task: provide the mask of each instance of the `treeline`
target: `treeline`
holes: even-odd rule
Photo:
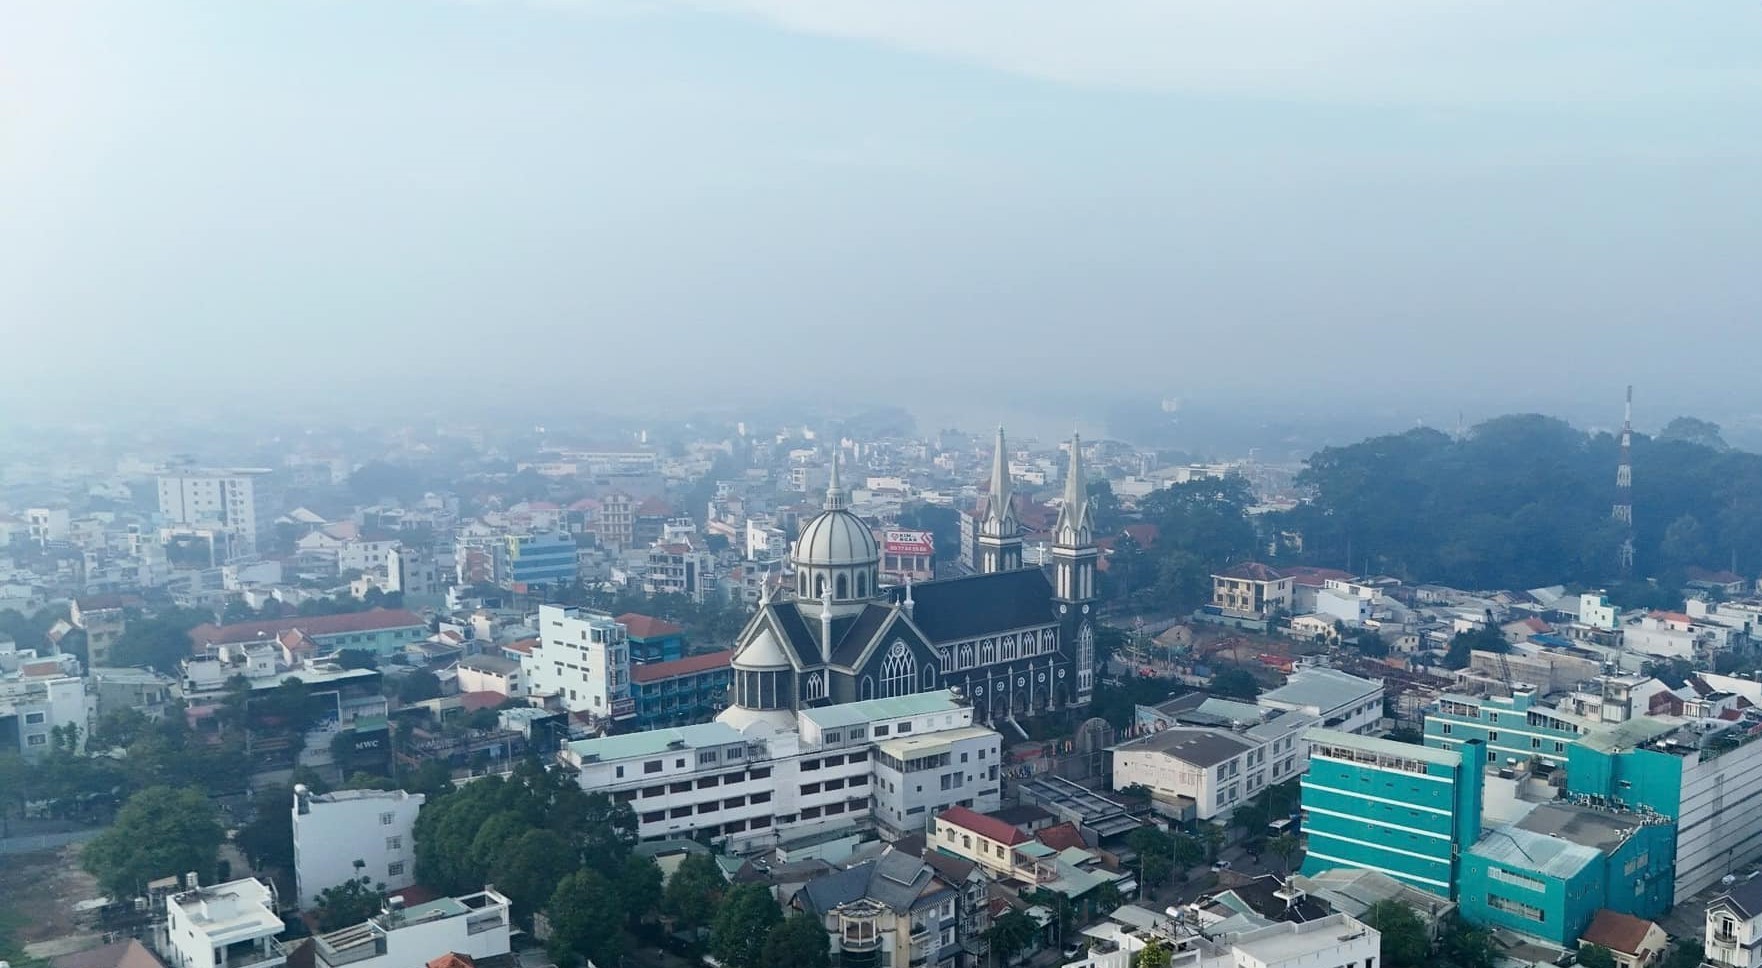
[[[1459,440],[1434,430],[1420,429],[1320,451],[1310,458],[1298,482],[1313,490],[1313,501],[1269,522],[1281,532],[1301,536],[1301,551],[1288,543],[1281,549],[1300,562],[1473,588],[1522,588],[1553,584],[1603,585],[1614,576],[1624,529],[1611,519],[1619,445],[1613,434],[1582,432],[1555,418],[1531,414],[1504,416],[1482,423]],[[1636,574],[1667,588],[1680,588],[1690,568],[1729,569],[1755,576],[1762,562],[1762,455],[1726,449],[1714,425],[1681,417],[1656,437],[1635,434],[1632,447]]]

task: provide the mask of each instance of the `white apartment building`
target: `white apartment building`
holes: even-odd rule
[[[387,591],[403,594],[407,603],[427,599],[437,598],[443,591],[439,566],[433,555],[424,553],[415,549],[398,546],[387,551],[385,561],[387,577]]]
[[[227,533],[232,556],[237,557],[255,556],[272,533],[276,510],[269,486],[273,472],[266,469],[235,469],[231,470],[187,470],[163,475],[158,480],[159,512],[168,524],[213,528]]]
[[[541,605],[537,642],[521,659],[522,673],[529,694],[569,712],[585,712],[602,719],[623,719],[634,715],[635,705],[630,693],[629,656],[626,628],[607,615],[572,606]]]
[[[402,548],[402,542],[396,539],[357,539],[346,541],[336,549],[338,571],[353,571],[370,572],[388,565],[392,554]]]
[[[71,529],[70,512],[64,508],[38,508],[28,508],[24,513],[28,541],[41,547],[51,543],[65,540],[69,537]]]
[[[477,961],[508,955],[511,951],[510,901],[492,888],[471,895],[441,898],[421,904],[405,906],[401,897],[391,896],[381,914],[361,924],[320,935],[313,939],[314,967],[322,968],[416,968],[456,952]]]
[[[959,805],[982,811],[999,807],[1001,738],[991,730],[974,728],[973,710],[947,692],[931,692],[798,711],[795,728],[773,731],[762,723],[743,731],[720,722],[572,742],[561,759],[579,769],[582,788],[610,794],[636,811],[641,839],[656,840],[703,835],[725,839],[733,850],[761,849],[791,838],[840,828],[875,826],[887,837],[922,831],[941,808]]]
[[[314,795],[302,784],[294,788],[292,816],[297,902],[302,909],[313,907],[320,892],[361,877],[369,878],[372,886],[384,885],[389,892],[415,885],[415,847],[413,829],[425,796],[402,791],[346,790]]]
[[[461,693],[482,692],[491,692],[510,697],[520,697],[526,694],[521,676],[522,670],[521,663],[502,654],[482,654],[461,659],[456,666],[458,688]]]
[[[1177,726],[1113,747],[1113,788],[1119,790],[1136,784],[1148,788],[1156,799],[1175,806],[1180,814],[1190,809],[1195,819],[1208,820],[1228,813],[1269,785],[1285,782],[1306,771],[1308,759],[1307,729],[1320,724],[1317,717],[1301,712],[1280,712],[1262,723],[1242,730]]]
[[[1617,627],[1619,611],[1609,600],[1604,593],[1583,593],[1579,596],[1578,623],[1591,628],[1611,631]]]
[[[1381,681],[1364,679],[1336,670],[1324,668],[1302,668],[1293,673],[1284,686],[1261,695],[1257,702],[1262,708],[1304,713],[1317,718],[1323,727],[1363,735],[1373,731],[1384,714],[1384,687]]]
[[[165,896],[165,921],[156,934],[154,947],[171,968],[277,968],[286,964],[285,950],[274,938],[286,928],[279,914],[273,885],[250,877],[210,887],[199,887],[193,874],[188,874],[184,891]]]
[[[53,749],[53,732],[56,727],[77,725],[79,746],[83,750],[96,697],[88,696],[77,660],[72,656],[59,654],[40,659],[34,650],[21,650],[9,639],[0,642],[0,749],[13,746],[27,761],[36,759]]]

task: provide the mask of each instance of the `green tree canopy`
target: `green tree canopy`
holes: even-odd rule
[[[1425,924],[1416,912],[1406,904],[1395,900],[1384,900],[1373,903],[1361,920],[1381,934],[1381,952],[1388,968],[1419,968],[1427,962],[1430,951],[1430,943]]]
[[[143,895],[148,881],[195,871],[204,882],[213,880],[220,842],[225,838],[212,803],[198,788],[149,787],[131,797],[118,814],[115,824],[86,844],[81,856],[83,866],[113,898],[129,898]]]
[[[1006,964],[1034,943],[1040,932],[1040,925],[1035,919],[1020,910],[1012,908],[994,919],[985,935],[996,964]]]
[[[632,926],[660,911],[663,897],[663,873],[653,859],[633,854],[626,858],[617,882],[617,887],[627,914]]]
[[[827,933],[819,922],[809,915],[796,913],[770,929],[762,947],[760,964],[767,966],[788,966],[792,968],[831,968],[830,945]]]
[[[383,890],[373,885],[369,877],[358,877],[336,886],[326,888],[317,895],[315,913],[319,931],[328,932],[360,924],[380,913],[386,900]]]
[[[711,951],[726,968],[767,968],[768,963],[764,960],[764,949],[771,930],[783,920],[780,908],[767,887],[760,884],[732,885],[725,894],[712,922]]]
[[[544,907],[560,883],[578,867],[578,859],[568,840],[561,834],[542,828],[529,828],[504,843],[489,865],[487,878],[510,900],[515,918],[528,925],[533,913]]]
[[[687,855],[665,884],[663,910],[672,917],[681,928],[688,930],[706,926],[722,896],[728,890],[728,883],[712,856],[706,854],[692,853]]]
[[[1600,945],[1592,944],[1582,944],[1577,955],[1577,963],[1584,968],[1615,968],[1616,962],[1613,952],[1609,949]]]
[[[596,871],[581,869],[559,883],[546,909],[552,932],[548,951],[560,964],[573,965],[589,960],[598,965],[618,965],[624,949],[622,928],[626,915],[620,896],[612,883]]]
[[[1260,689],[1259,683],[1250,672],[1240,667],[1231,665],[1219,667],[1212,677],[1208,691],[1214,695],[1251,702],[1258,697]]]
[[[256,795],[252,819],[238,830],[233,841],[255,869],[291,869],[294,862],[292,815],[293,794],[290,787],[272,787],[259,790]]]

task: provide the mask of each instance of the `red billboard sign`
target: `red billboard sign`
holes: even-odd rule
[[[933,552],[933,538],[931,532],[918,530],[886,530],[883,537],[883,546],[885,554],[911,556],[930,556]]]

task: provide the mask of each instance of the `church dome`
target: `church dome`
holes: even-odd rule
[[[842,508],[825,510],[804,526],[795,548],[794,559],[798,565],[827,566],[862,565],[878,561],[879,547],[869,527],[853,513]]]
[[[732,666],[738,669],[766,671],[792,668],[791,661],[779,642],[769,628],[763,628],[740,649],[732,661]]]

